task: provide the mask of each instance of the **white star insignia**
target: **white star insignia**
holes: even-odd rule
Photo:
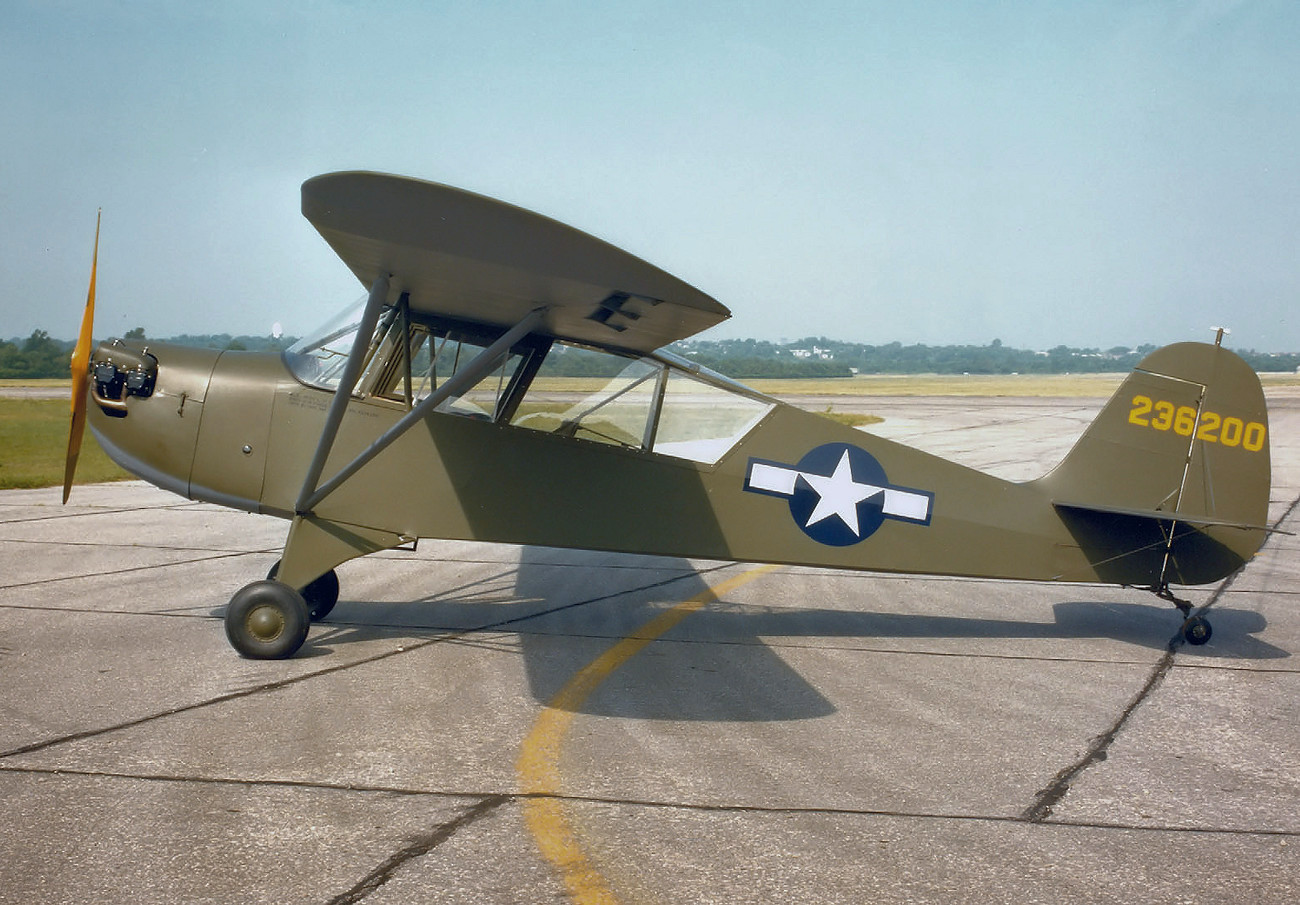
[[[810,526],[833,516],[837,517],[858,537],[860,531],[857,507],[861,501],[884,493],[885,488],[856,482],[853,477],[848,451],[846,449],[830,477],[801,471],[801,476],[820,497],[805,526]]]

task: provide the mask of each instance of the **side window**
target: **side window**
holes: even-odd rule
[[[487,347],[485,343],[450,330],[417,323],[411,325],[409,337],[410,381],[411,404],[415,404],[435,392],[461,370],[469,365]],[[401,350],[402,331],[398,322],[390,324],[382,321],[372,349],[365,376],[359,385],[372,395],[398,401],[406,401],[406,362]],[[494,419],[511,378],[520,363],[521,356],[513,351],[469,388],[437,405],[437,411],[488,420]]]
[[[667,455],[706,464],[714,464],[733,448],[775,405],[718,375],[708,380],[652,358],[637,359],[613,353],[557,343],[533,381],[510,423],[516,426]]]
[[[487,347],[449,332],[441,335],[421,329],[412,329],[412,395],[415,402],[424,399],[476,358]],[[485,420],[494,420],[501,401],[521,357],[512,351],[494,369],[465,391],[444,401],[437,406],[437,411],[464,415]],[[400,385],[394,388],[399,396],[405,391]]]
[[[715,463],[750,431],[773,408],[772,404],[696,379],[678,370],[669,370],[661,410],[652,448],[654,452],[708,464]]]
[[[408,356],[410,404],[414,404],[435,392],[470,363],[497,338],[490,331],[429,319],[410,322],[408,335],[405,320],[397,307],[387,307],[381,314],[366,350],[362,370],[353,395],[376,397],[404,403],[408,400]],[[328,390],[336,390],[356,336],[365,302],[364,298],[285,352],[285,362],[300,381]],[[512,381],[531,372],[521,366],[526,358],[535,365],[549,343],[526,342],[519,345],[468,388],[438,404],[437,411],[490,420],[508,415],[507,393],[516,393]],[[403,354],[403,341],[408,342],[407,355]]]
[[[625,447],[640,449],[648,447],[662,367],[654,362],[573,346],[556,346],[543,365],[511,421],[516,426]]]
[[[774,403],[718,374],[702,370],[664,353],[648,359],[537,338],[519,345],[472,386],[438,404],[437,411],[486,420],[508,421],[515,426],[709,464],[717,463],[773,408]],[[409,356],[410,405],[428,397],[468,366],[495,338],[468,325],[426,320],[411,323],[408,337],[399,311],[390,308],[381,315],[354,393],[406,403]],[[285,352],[285,361],[299,381],[334,391],[358,328],[364,299]],[[404,337],[409,343],[406,356],[401,349]]]

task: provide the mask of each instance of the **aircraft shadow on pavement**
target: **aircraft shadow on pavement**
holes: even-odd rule
[[[581,713],[641,719],[721,721],[780,721],[815,718],[835,713],[836,707],[789,665],[764,639],[853,639],[864,649],[888,640],[1109,640],[1153,650],[1167,650],[1181,623],[1172,606],[1079,600],[1052,604],[1053,621],[1005,620],[956,616],[853,611],[819,607],[774,607],[735,603],[723,598],[692,614],[662,637],[663,643],[647,645],[605,679],[577,708]],[[516,633],[531,691],[538,702],[549,703],[575,674],[617,642],[672,607],[707,590],[710,583],[685,559],[636,557],[637,568],[611,569],[628,560],[617,557],[578,568],[548,548],[523,548],[519,564],[414,601],[395,604],[344,599],[298,655],[320,656],[341,645],[399,632],[417,637],[466,632],[448,643],[484,644],[478,633]],[[1216,632],[1209,646],[1182,645],[1180,653],[1198,658],[1277,659],[1291,654],[1254,636],[1267,626],[1264,617],[1252,611],[1215,607],[1209,612]],[[608,569],[610,583],[592,582],[590,574]],[[960,649],[978,655],[978,643]]]

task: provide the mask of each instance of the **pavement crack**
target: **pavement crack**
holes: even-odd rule
[[[1180,631],[1170,640],[1166,650],[1151,672],[1142,688],[1121,713],[1116,721],[1108,730],[1094,738],[1083,757],[1059,771],[1047,785],[1037,793],[1032,803],[1021,813],[1019,820],[1031,823],[1044,823],[1052,813],[1053,808],[1063,799],[1079,776],[1094,765],[1107,759],[1109,750],[1131,717],[1163,681],[1173,667],[1178,650],[1186,643]],[[1196,610],[1198,615],[1210,610],[1235,582],[1245,569],[1245,564],[1221,582],[1207,601]],[[1297,496],[1272,526],[1275,530],[1290,517],[1300,502]],[[1269,542],[1277,534],[1269,534],[1261,548]]]
[[[1173,665],[1176,648],[1182,643],[1180,638],[1171,641],[1168,648],[1156,665],[1143,687],[1124,709],[1115,723],[1105,732],[1094,738],[1088,750],[1082,758],[1058,772],[1048,784],[1037,793],[1033,802],[1021,815],[1021,820],[1032,823],[1042,823],[1051,815],[1052,810],[1069,791],[1074,781],[1091,766],[1107,759],[1109,749],[1134,712],[1163,681]]]
[[[591,795],[544,793],[521,793],[511,799],[523,802],[538,800],[651,810],[668,810],[710,815],[793,816],[811,815],[837,817],[895,818],[899,819],[959,823],[1019,824],[1025,822],[1021,816],[985,812],[935,811],[844,806],[736,804],[626,798]],[[1241,836],[1300,837],[1300,830],[1286,828],[1191,826],[1110,821],[1049,819],[1040,821],[1040,825],[1072,829],[1088,829],[1171,834]]]
[[[132,567],[122,567],[104,571],[84,573],[62,576],[57,576],[9,584],[0,585],[0,590],[11,590],[52,584],[64,582],[123,575],[151,571],[228,559],[267,554],[275,550],[258,550],[256,551],[227,551],[217,552],[210,555]]]
[[[443,790],[410,786],[384,785],[339,781],[317,781],[287,778],[255,778],[228,776],[152,773],[96,769],[83,769],[55,766],[29,766],[0,764],[0,774],[19,774],[41,776],[121,780],[146,783],[182,784],[239,787],[249,789],[275,788],[332,792],[360,795],[372,795],[418,797],[464,800],[492,797],[502,793],[483,789],[467,790]]]
[[[660,588],[697,576],[729,567],[728,564],[679,574],[632,588],[555,606],[548,609],[461,630],[442,632],[435,637],[410,643],[364,658],[257,685],[124,721],[113,725],[86,730],[28,744],[0,752],[0,760],[44,750],[65,744],[86,740],[137,727],[158,720],[206,708],[263,693],[272,692],[314,679],[405,655],[439,643],[455,642],[473,634],[491,631],[551,614],[632,594]]]
[[[393,854],[348,891],[329,900],[328,905],[352,905],[363,900],[389,882],[399,869],[408,862],[424,856],[449,839],[458,831],[490,815],[512,799],[509,795],[491,795],[485,797],[468,808],[456,817],[436,827],[430,832],[414,839],[406,846]]]

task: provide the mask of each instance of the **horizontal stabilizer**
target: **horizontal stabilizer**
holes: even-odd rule
[[[1218,526],[1283,534],[1294,533],[1262,524],[1255,524],[1188,513],[1183,513],[1164,510],[1147,510],[1060,501],[1054,501],[1053,504],[1057,509],[1099,513],[1149,519],[1165,522],[1175,522],[1201,526]]]

